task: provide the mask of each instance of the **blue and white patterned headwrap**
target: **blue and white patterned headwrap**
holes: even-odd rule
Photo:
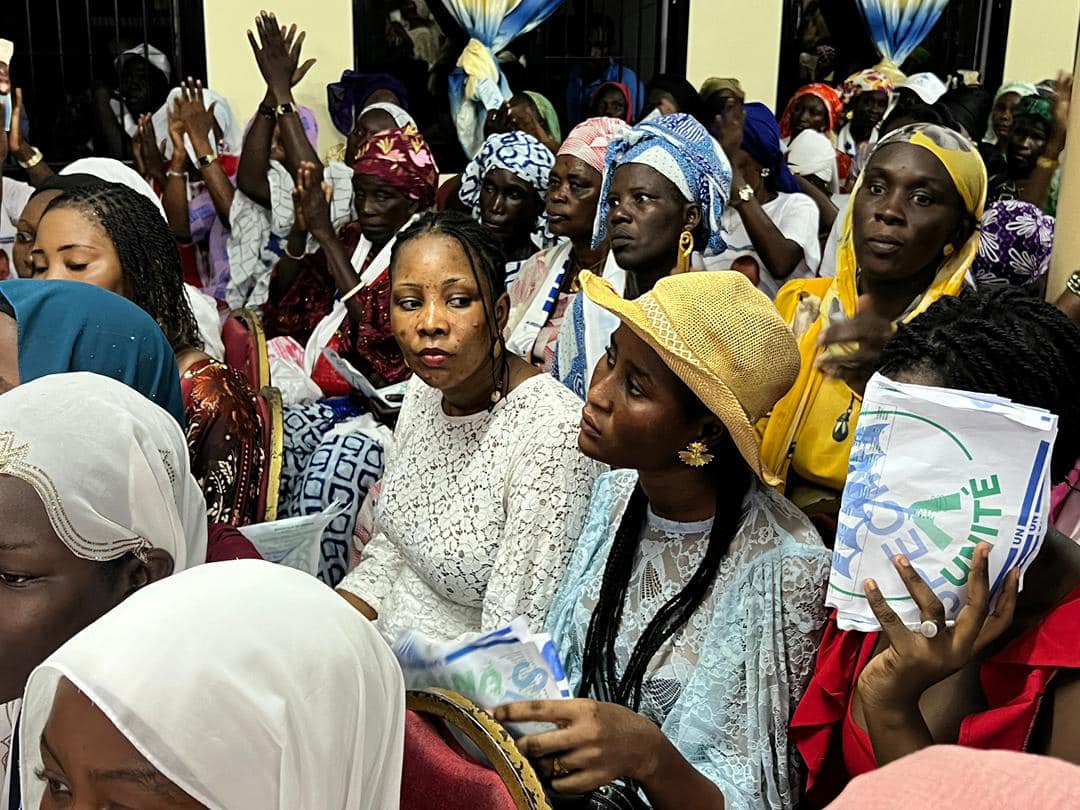
[[[695,118],[685,114],[674,114],[647,120],[632,128],[609,145],[593,240],[596,247],[607,239],[608,196],[614,171],[621,165],[634,163],[649,166],[673,183],[688,202],[694,202],[701,206],[704,225],[709,235],[705,253],[711,255],[722,253],[726,246],[723,236],[722,216],[730,195],[732,176],[730,164],[719,144]]]
[[[496,169],[506,170],[533,187],[541,198],[545,198],[548,189],[550,172],[554,165],[556,157],[536,138],[519,131],[491,134],[474,158],[468,164],[463,174],[459,196],[462,202],[471,208],[475,219],[480,220],[480,198],[483,182],[488,173]],[[547,225],[546,207],[541,205],[541,212],[533,232],[533,240],[539,246],[543,246]]]

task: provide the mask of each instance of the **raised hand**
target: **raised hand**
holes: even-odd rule
[[[319,183],[319,168],[313,163],[304,161],[299,164],[293,196],[294,204],[298,201],[300,205],[296,205],[297,217],[302,216],[304,223],[311,234],[319,241],[335,238],[329,203],[332,197],[332,185],[328,182]]]
[[[842,380],[861,396],[870,378],[877,369],[882,352],[895,331],[892,323],[874,310],[869,296],[863,295],[859,300],[858,313],[851,319],[833,324],[821,335],[819,342],[823,350],[817,362],[818,368],[826,375]],[[849,346],[851,350],[845,350],[843,346]]]
[[[166,141],[157,142],[151,114],[142,114],[139,119],[133,141],[133,151],[136,157],[137,164],[141,163],[139,170],[146,178],[155,180],[162,186],[166,178],[166,168],[164,154]]]
[[[12,154],[18,156],[22,150],[21,121],[23,105],[22,94],[21,88],[15,88],[13,92],[13,102],[11,122],[11,128],[7,135],[7,150]]]
[[[1061,70],[1057,78],[1051,130],[1051,141],[1063,148],[1068,128],[1073,86],[1073,78],[1071,74]]]
[[[174,107],[167,109],[168,129],[169,135],[173,148],[170,164],[171,170],[178,172],[185,168],[188,157],[184,137],[187,132],[186,124],[177,114]],[[165,142],[162,140],[161,151],[165,152]]]
[[[298,32],[295,23],[288,29],[279,25],[273,13],[262,12],[255,20],[258,39],[249,29],[247,35],[261,73],[270,92],[282,103],[287,102],[291,94],[291,88],[301,81],[316,61],[312,58],[300,64],[302,46],[307,32]]]
[[[197,153],[201,155],[212,153],[211,145],[216,123],[214,113],[217,102],[213,102],[207,110],[205,105],[202,82],[189,78],[179,86],[181,91],[175,102],[174,108],[170,111],[170,134],[172,134],[172,119],[176,119],[178,128],[189,137]]]
[[[858,686],[859,695],[867,712],[876,709],[894,710],[899,706],[914,706],[924,691],[967,665],[977,653],[999,637],[1012,623],[1018,594],[1019,572],[1016,568],[1007,574],[995,610],[989,611],[990,594],[988,564],[990,545],[982,542],[975,548],[968,584],[968,599],[951,628],[945,625],[945,613],[943,605],[905,556],[897,555],[894,565],[920,612],[921,620],[935,622],[939,630],[933,638],[927,638],[922,632],[909,630],[887,603],[876,583],[869,579],[863,586],[866,597],[889,643],[889,647],[871,660],[860,675]]]

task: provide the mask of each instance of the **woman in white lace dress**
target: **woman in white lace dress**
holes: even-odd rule
[[[606,356],[594,372],[578,441],[585,454],[619,468],[598,478],[582,534],[547,621],[578,700],[511,704],[496,711],[500,721],[553,721],[560,729],[518,740],[521,749],[553,777],[553,788],[569,795],[617,791],[630,798],[642,792],[653,808],[794,808],[799,784],[795,751],[787,742],[787,724],[809,677],[826,612],[823,604],[830,556],[808,519],[769,486],[777,480],[761,463],[753,424],[790,388],[800,365],[794,338],[766,297],[739,273],[687,273],[662,279],[637,301],[623,301],[607,281],[584,272],[584,294],[621,319]]]
[[[505,350],[502,340],[510,303],[503,289],[504,259],[489,230],[462,214],[447,213],[426,216],[399,236],[391,261],[391,326],[413,375],[395,430],[395,448],[376,504],[374,533],[357,566],[340,585],[338,591],[376,623],[391,642],[407,629],[441,640],[494,629],[523,614],[535,630],[541,629],[581,527],[593,482],[602,467],[577,451],[580,400],[554,380]]]

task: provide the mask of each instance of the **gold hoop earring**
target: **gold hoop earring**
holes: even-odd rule
[[[692,233],[684,230],[680,233],[678,249],[676,269],[676,274],[685,273],[691,269],[691,261],[694,245],[694,239]]]
[[[696,441],[690,443],[686,449],[678,452],[678,457],[681,462],[692,467],[703,467],[714,461],[714,456],[708,452],[705,444]]]

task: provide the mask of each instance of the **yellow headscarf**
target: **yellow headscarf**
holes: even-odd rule
[[[806,480],[838,492],[846,479],[848,457],[858,413],[858,398],[839,380],[828,378],[816,368],[818,338],[829,326],[832,320],[849,319],[858,312],[857,263],[853,237],[854,201],[862,186],[862,177],[856,184],[841,230],[835,278],[797,281],[784,286],[775,304],[791,324],[806,294],[821,298],[816,319],[799,338],[802,369],[794,387],[776,407],[765,425],[762,440],[762,460],[784,480],[793,461],[800,459],[809,460],[810,469],[798,470]],[[973,142],[948,128],[930,124],[915,124],[893,131],[879,142],[874,151],[896,143],[908,143],[927,149],[944,164],[969,214],[977,223],[982,217],[988,184],[985,166]],[[929,288],[903,318],[904,322],[915,317],[940,298],[960,293],[979,248],[979,235],[976,229],[965,243],[946,256]],[[847,410],[850,427],[843,441],[832,437],[832,426]],[[812,448],[804,444],[795,452],[800,438],[809,438]]]

